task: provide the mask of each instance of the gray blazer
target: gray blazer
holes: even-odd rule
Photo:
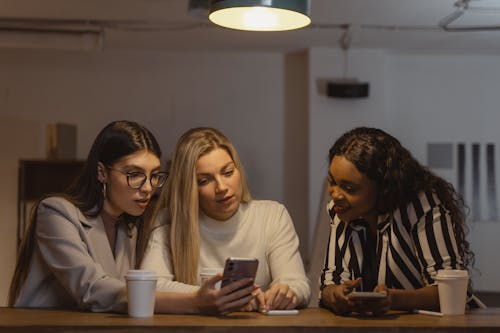
[[[119,223],[116,242],[116,257],[115,259],[107,238],[101,216],[92,219],[86,218],[79,209],[64,199],[57,197],[50,197],[41,202],[37,211],[36,244],[26,280],[15,303],[15,307],[60,307],[85,309],[98,312],[112,311],[121,312],[126,311],[126,286],[124,277],[128,269],[134,269],[137,232],[135,226],[129,236],[128,227],[123,223]]]

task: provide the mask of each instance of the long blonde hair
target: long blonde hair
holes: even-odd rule
[[[198,187],[196,169],[196,163],[200,157],[218,148],[225,149],[232,159],[236,167],[241,172],[242,192],[241,202],[245,203],[252,200],[241,161],[235,148],[228,138],[219,131],[213,128],[200,127],[191,129],[184,133],[179,140],[172,158],[169,176],[160,196],[158,208],[155,214],[156,218],[162,218],[161,224],[170,224],[170,247],[174,276],[177,281],[189,284],[196,284],[200,251],[198,219],[199,210]]]

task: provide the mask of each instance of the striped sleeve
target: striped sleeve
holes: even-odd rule
[[[327,285],[336,284],[340,284],[344,281],[350,279],[350,275],[348,267],[344,267],[344,262],[350,262],[350,252],[348,243],[349,235],[348,228],[345,227],[345,223],[338,220],[331,224],[331,230],[328,243],[325,264],[320,278],[321,286],[321,290],[325,288]]]
[[[422,284],[419,263],[415,256],[411,243],[411,239],[405,227],[409,222],[406,210],[401,211],[399,210],[395,212],[394,217],[395,221],[402,221],[393,225],[392,232],[390,238],[391,240],[389,246],[387,259],[390,272],[391,285],[399,289],[414,289],[422,287]]]
[[[449,213],[441,204],[435,193],[430,194],[421,194],[418,201],[414,202],[413,205],[418,219],[412,230],[412,236],[417,252],[417,257],[420,263],[424,279],[427,285],[435,284],[434,278],[438,270],[443,269],[456,269],[461,267],[461,260],[456,243],[451,218]]]

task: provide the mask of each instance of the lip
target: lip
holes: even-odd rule
[[[150,200],[148,199],[142,199],[138,200],[135,200],[136,204],[141,207],[144,208],[148,205]]]
[[[335,206],[334,204],[333,209],[336,214],[342,214],[349,210],[349,208],[347,207],[336,205]]]
[[[216,200],[217,203],[220,204],[226,204],[230,202],[234,197],[235,196],[229,196],[225,197],[221,199]]]

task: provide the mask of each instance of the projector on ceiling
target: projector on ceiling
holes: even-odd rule
[[[338,80],[327,82],[327,97],[340,98],[352,99],[359,98],[367,98],[369,95],[369,83],[365,82],[361,82],[355,79],[342,79]]]

